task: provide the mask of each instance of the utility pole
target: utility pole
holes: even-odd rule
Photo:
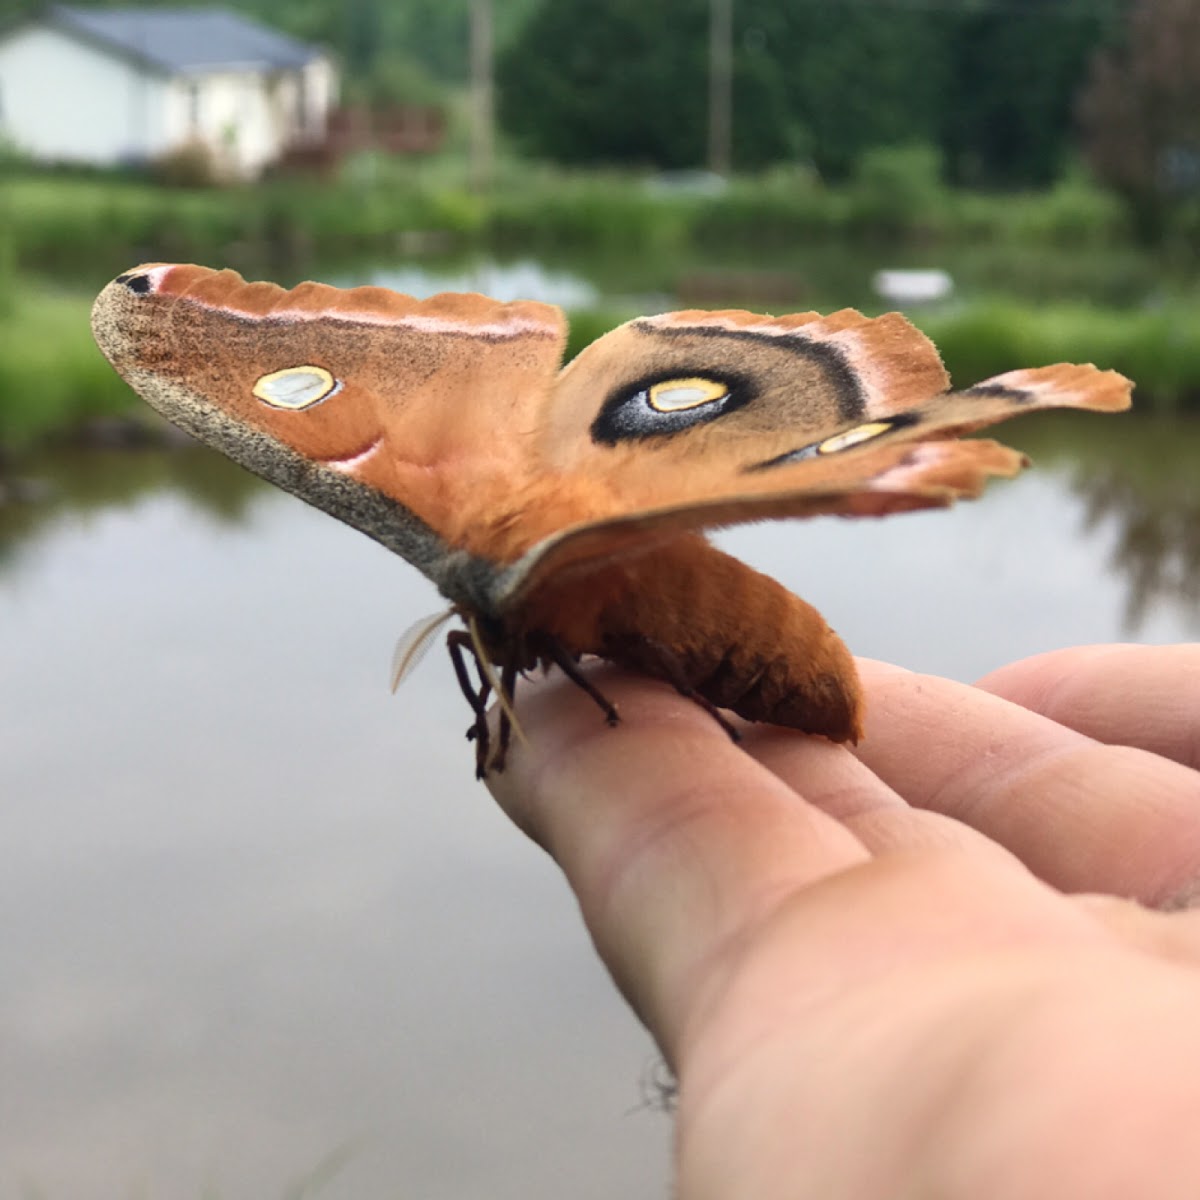
[[[478,192],[486,191],[490,184],[492,175],[494,135],[493,66],[493,25],[492,0],[470,0],[470,105],[471,113],[470,168],[471,187]]]
[[[731,168],[732,112],[732,19],[733,0],[710,0],[708,165],[711,171],[722,176],[728,176]]]

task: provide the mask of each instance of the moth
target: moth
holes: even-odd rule
[[[466,625],[447,636],[457,678],[474,711],[477,775],[503,767],[513,728],[511,701],[517,678],[554,664],[591,696],[611,724],[618,714],[578,666],[590,654],[667,681],[732,729],[719,710],[853,743],[862,734],[862,697],[851,654],[817,611],[776,582],[710,545],[703,530],[743,522],[823,513],[865,517],[936,506],[978,495],[989,476],[1014,476],[1024,456],[996,442],[961,436],[1015,415],[1052,406],[1114,412],[1130,406],[1131,383],[1115,372],[1068,364],[1016,370],[954,392],[934,345],[897,312],[869,319],[853,310],[768,317],[741,311],[685,311],[637,318],[601,337],[560,370],[567,324],[558,307],[530,301],[503,303],[475,294],[444,294],[420,301],[375,286],[342,290],[309,282],[291,290],[194,265],[145,264],[115,278],[95,301],[92,329],[103,352],[138,393],[183,429],[270,481],[371,536],[426,573]],[[494,692],[502,708],[494,740],[484,712]],[[418,630],[408,655],[433,638],[436,622]]]

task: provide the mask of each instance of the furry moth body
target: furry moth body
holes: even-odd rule
[[[449,635],[458,678],[474,707],[478,771],[502,766],[508,734],[507,703],[519,675],[539,664],[557,663],[593,695],[612,721],[616,714],[574,667],[581,655],[597,655],[666,680],[704,705],[846,741],[861,734],[861,697],[851,655],[814,608],[704,540],[703,528],[759,519],[820,514],[871,515],[941,505],[979,493],[988,476],[1016,474],[1023,456],[995,442],[961,435],[1024,412],[1053,406],[1116,412],[1129,406],[1131,384],[1116,373],[1067,364],[1017,371],[953,392],[933,344],[897,313],[869,319],[851,310],[770,318],[739,311],[674,313],[636,319],[600,338],[560,371],[566,320],[555,306],[448,293],[421,302],[378,288],[337,289],[309,282],[291,290],[196,266],[149,264],[118,276],[97,299],[92,323],[99,346],[134,389],[175,423],[248,468],[396,550],[435,582],[473,632]],[[497,687],[506,705],[499,746],[489,747],[483,705]],[[463,654],[481,656],[479,683],[471,682]]]

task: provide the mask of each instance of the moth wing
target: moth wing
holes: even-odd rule
[[[963,390],[920,395],[924,388],[946,378],[932,344],[895,313],[875,320],[839,314],[811,322],[820,335],[853,329],[859,344],[842,361],[860,390],[856,412],[800,425],[798,431],[771,427],[733,432],[726,445],[717,437],[724,415],[703,423],[703,446],[691,442],[692,428],[663,436],[656,464],[613,447],[622,461],[610,464],[619,501],[610,515],[551,534],[532,547],[496,581],[497,607],[515,605],[550,578],[646,550],[678,532],[765,519],[816,515],[869,516],[939,506],[979,495],[990,476],[1014,476],[1027,462],[1022,454],[989,439],[958,440],[961,435],[1036,410],[1062,407],[1114,413],[1129,408],[1132,384],[1121,375],[1089,365],[1066,364],[1010,371]],[[831,409],[829,385],[813,398],[823,415]],[[911,364],[906,369],[901,321],[910,331]],[[873,356],[871,340],[881,333],[886,354]],[[674,314],[673,321],[701,322],[705,314]],[[694,478],[680,470],[694,453]]]
[[[173,422],[263,477],[371,535],[442,583],[457,562],[465,537],[526,485],[534,464],[527,440],[555,383],[565,342],[565,317],[555,306],[531,302],[502,303],[476,294],[444,294],[420,301],[377,287],[342,289],[309,282],[287,290],[270,283],[247,283],[236,273],[189,265],[147,264],[118,277],[97,297],[92,326],[100,347],[135,390]]]
[[[1065,406],[1110,410],[1128,406],[1130,384],[1116,373],[1066,365],[1009,373],[962,391],[949,392],[946,372],[932,343],[897,312],[870,319],[848,309],[824,318],[808,313],[773,319],[737,312],[685,312],[635,320],[598,339],[563,370],[542,421],[537,450],[542,471],[554,477],[588,481],[592,520],[794,490],[852,490],[868,448],[952,437],[1037,408]]]

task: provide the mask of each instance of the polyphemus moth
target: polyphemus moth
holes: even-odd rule
[[[474,711],[477,773],[502,768],[512,729],[510,699],[519,675],[554,663],[591,695],[611,724],[617,712],[578,669],[580,657],[593,654],[667,681],[730,727],[718,709],[847,742],[861,735],[861,693],[851,655],[816,610],[775,582],[711,546],[701,530],[740,522],[826,513],[864,517],[935,506],[978,495],[988,476],[1013,476],[1024,456],[994,441],[959,437],[1005,418],[1051,406],[1115,412],[1129,407],[1131,384],[1115,372],[1067,364],[1013,371],[954,392],[934,346],[899,313],[869,319],[852,310],[767,317],[740,311],[685,311],[635,319],[598,339],[560,371],[566,325],[559,308],[536,302],[501,303],[477,294],[443,294],[421,302],[374,286],[342,290],[310,282],[291,290],[192,265],[146,264],[117,277],[94,304],[93,329],[100,347],[135,390],[176,424],[258,474],[378,540],[427,574],[467,625],[447,638],[457,675]],[[494,691],[502,706],[497,737],[490,740],[484,705]],[[415,636],[414,647],[431,639],[434,623]]]

